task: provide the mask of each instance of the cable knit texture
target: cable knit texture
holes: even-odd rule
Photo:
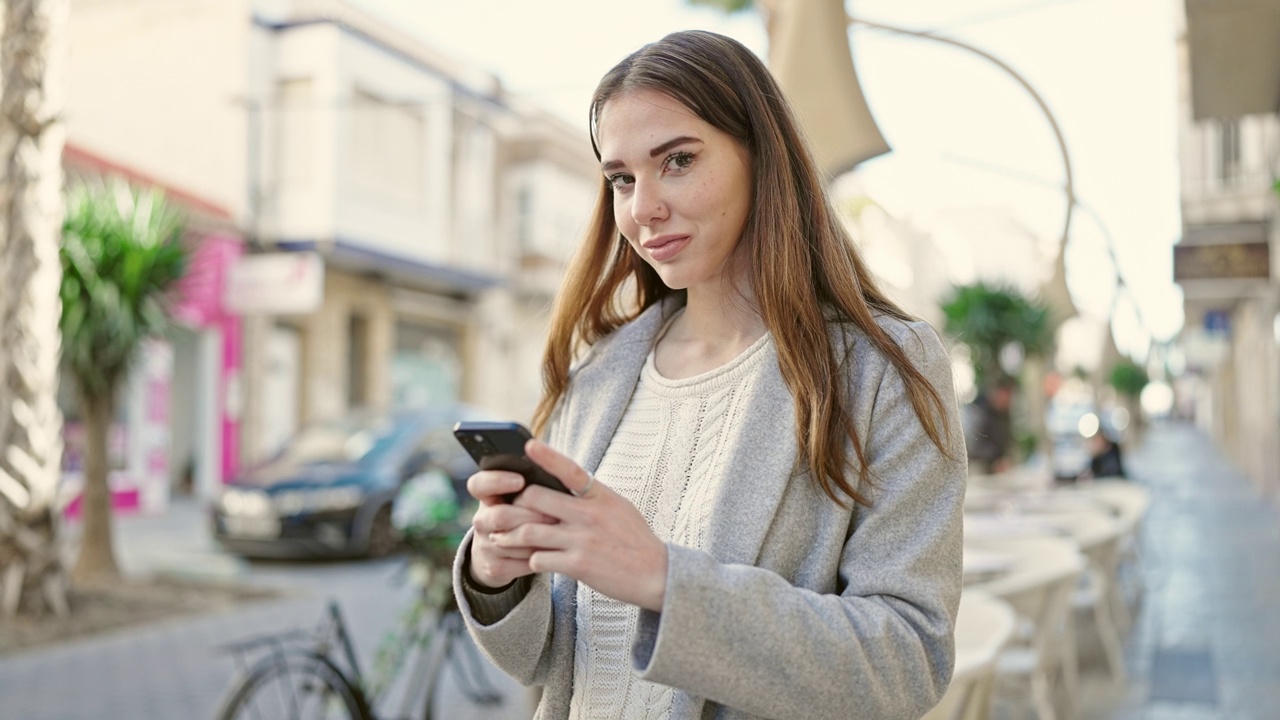
[[[731,362],[709,372],[681,380],[665,379],[657,370],[653,351],[649,354],[634,395],[596,473],[597,478],[635,505],[661,540],[705,551],[714,490],[724,479],[723,440],[741,420],[740,387],[766,355],[760,350],[770,343],[766,334]],[[636,606],[619,602],[580,584],[577,591],[577,603],[574,692],[569,717],[584,720],[655,720],[669,717],[672,701],[672,687],[638,679],[632,671],[631,654],[639,614]]]

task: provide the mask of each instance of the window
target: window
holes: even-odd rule
[[[1240,125],[1239,119],[1234,118],[1219,120],[1218,131],[1218,177],[1224,186],[1229,186],[1237,184],[1241,177],[1241,148]]]
[[[417,408],[456,402],[461,394],[462,366],[460,350],[461,341],[456,330],[446,326],[405,321],[396,324],[396,336],[392,366],[392,406],[399,408]]]
[[[279,145],[278,176],[281,181],[296,183],[310,178],[314,171],[313,158],[315,153],[314,122],[315,108],[313,99],[312,80],[307,78],[281,80],[277,85],[277,94]]]
[[[370,92],[356,88],[353,97],[350,116],[352,165],[354,179],[364,185],[404,197],[415,198],[421,197],[425,180],[424,153],[426,140],[425,122],[420,108],[414,105],[389,101]]]
[[[527,183],[522,182],[517,192],[516,227],[516,233],[517,247],[523,252],[529,252],[533,245],[533,234],[534,210],[532,194],[532,190]]]

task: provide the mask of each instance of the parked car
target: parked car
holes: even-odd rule
[[[477,468],[452,435],[452,426],[459,420],[492,419],[484,413],[468,406],[454,405],[423,410],[388,413],[358,411],[340,419],[303,428],[271,459],[242,473],[224,487],[212,507],[213,536],[222,546],[238,554],[256,557],[382,556],[396,550],[401,540],[393,522],[393,503],[404,484],[427,473],[446,474],[456,493],[465,493],[465,481]]]

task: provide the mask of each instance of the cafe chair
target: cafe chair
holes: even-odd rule
[[[999,654],[1013,634],[1017,616],[1008,604],[980,590],[966,589],[962,594],[955,627],[956,663],[951,683],[940,702],[922,720],[986,720],[990,714],[990,698],[995,678],[996,662]]]
[[[1002,702],[1026,702],[1040,720],[1057,720],[1074,715],[1074,702],[1078,681],[1072,606],[1072,597],[1087,563],[1075,542],[1064,537],[1039,536],[966,539],[966,545],[975,551],[1004,553],[1015,558],[1008,572],[965,587],[964,593],[981,591],[1007,602],[1016,615],[1015,629],[996,662],[995,698]]]

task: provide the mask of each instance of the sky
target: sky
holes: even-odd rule
[[[1142,353],[1149,338],[1170,339],[1182,325],[1182,295],[1172,281],[1172,246],[1179,236],[1174,0],[848,0],[847,11],[868,20],[939,33],[987,51],[1017,70],[1041,95],[1060,125],[1070,158],[1077,200],[1067,257],[1068,283],[1080,313],[1097,318],[1112,317],[1120,350]],[[1005,216],[1016,227],[1040,241],[1047,252],[1061,232],[1065,210],[1063,160],[1048,123],[1028,93],[993,63],[941,44],[855,27],[850,34],[855,65],[870,109],[894,151],[860,166],[863,189],[893,215],[944,240],[958,225],[957,216],[976,211]],[[758,14],[727,15],[678,0],[621,3],[613,0],[350,0],[390,19],[445,51],[498,75],[506,86],[576,123],[584,123],[591,91],[602,74],[629,52],[676,29],[702,28],[733,36],[764,57],[768,43]],[[1117,280],[1109,248],[1113,248],[1126,292],[1116,296]]]

